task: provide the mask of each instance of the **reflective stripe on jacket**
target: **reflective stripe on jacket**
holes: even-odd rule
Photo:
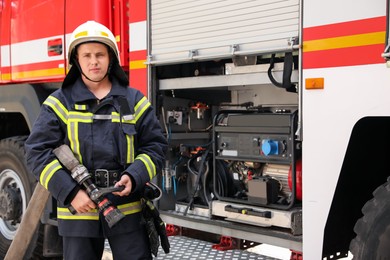
[[[59,227],[61,235],[99,235],[100,233],[90,232],[91,228],[89,223],[84,229],[81,223],[92,222],[98,223],[98,215],[97,211],[84,214],[69,215],[66,199],[77,184],[72,178],[67,170],[63,168],[52,152],[52,150],[64,143],[69,145],[78,160],[88,169],[121,169],[132,176],[135,188],[129,197],[120,197],[110,194],[109,199],[128,216],[140,214],[140,195],[146,182],[150,181],[162,169],[166,145],[166,141],[150,103],[139,91],[119,84],[113,79],[111,92],[103,99],[99,101],[86,87],[80,78],[71,86],[57,90],[48,97],[43,104],[41,112],[25,145],[28,165],[38,180],[58,200],[58,211]],[[133,216],[134,224],[127,223],[125,229],[131,230],[139,226],[139,217]],[[109,232],[115,232],[115,227]],[[79,226],[76,222],[81,222]]]

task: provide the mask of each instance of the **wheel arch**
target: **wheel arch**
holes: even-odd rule
[[[0,139],[2,139],[13,136],[28,135],[39,113],[41,105],[50,92],[47,88],[41,84],[37,85],[25,84],[15,84],[11,85],[5,85],[0,87]]]
[[[352,131],[337,184],[325,227],[323,245],[323,257],[333,256],[341,252],[348,252],[350,242],[356,235],[353,230],[355,223],[362,215],[361,210],[366,202],[372,198],[373,191],[379,186],[386,182],[387,178],[390,174],[390,163],[388,163],[390,156],[390,117],[364,117],[357,122]]]

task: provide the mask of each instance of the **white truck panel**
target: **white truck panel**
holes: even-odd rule
[[[380,78],[390,73],[384,64],[336,68],[305,70],[303,74],[303,78],[317,77],[321,76],[325,78],[326,82],[324,90],[317,91],[303,90],[303,97],[305,101],[303,105],[304,138],[303,151],[303,176],[303,251],[306,259],[321,259],[321,250],[325,226],[331,204],[351,132],[355,124],[362,118],[368,116],[386,116],[390,108],[389,102],[380,96],[390,96],[390,78],[381,82],[375,82],[371,79]],[[373,99],[377,102],[367,102]],[[357,164],[371,162],[356,162]],[[348,111],[348,115],[344,112]]]
[[[386,15],[386,1],[375,1],[359,0],[353,1],[349,0],[345,1],[331,1],[311,0],[304,2],[303,23],[305,27],[319,26],[320,25],[337,23],[341,22],[357,20],[374,17]]]

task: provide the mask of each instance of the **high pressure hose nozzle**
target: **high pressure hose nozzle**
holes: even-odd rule
[[[79,162],[74,155],[69,146],[64,144],[60,146],[53,150],[54,153],[59,160],[71,173],[72,178],[80,185],[84,187],[92,201],[98,206],[99,212],[101,212],[105,218],[110,228],[119,222],[124,216],[124,214],[112,204],[113,203],[104,196],[109,193],[123,190],[123,187],[98,188],[92,181],[91,176],[86,167]]]

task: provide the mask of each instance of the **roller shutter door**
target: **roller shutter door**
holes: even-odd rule
[[[299,0],[187,0],[151,0],[150,7],[150,40],[149,63],[156,64],[175,63],[195,60],[230,57],[234,55],[246,55],[281,51],[291,48],[292,44],[291,39],[298,39],[299,31]]]

